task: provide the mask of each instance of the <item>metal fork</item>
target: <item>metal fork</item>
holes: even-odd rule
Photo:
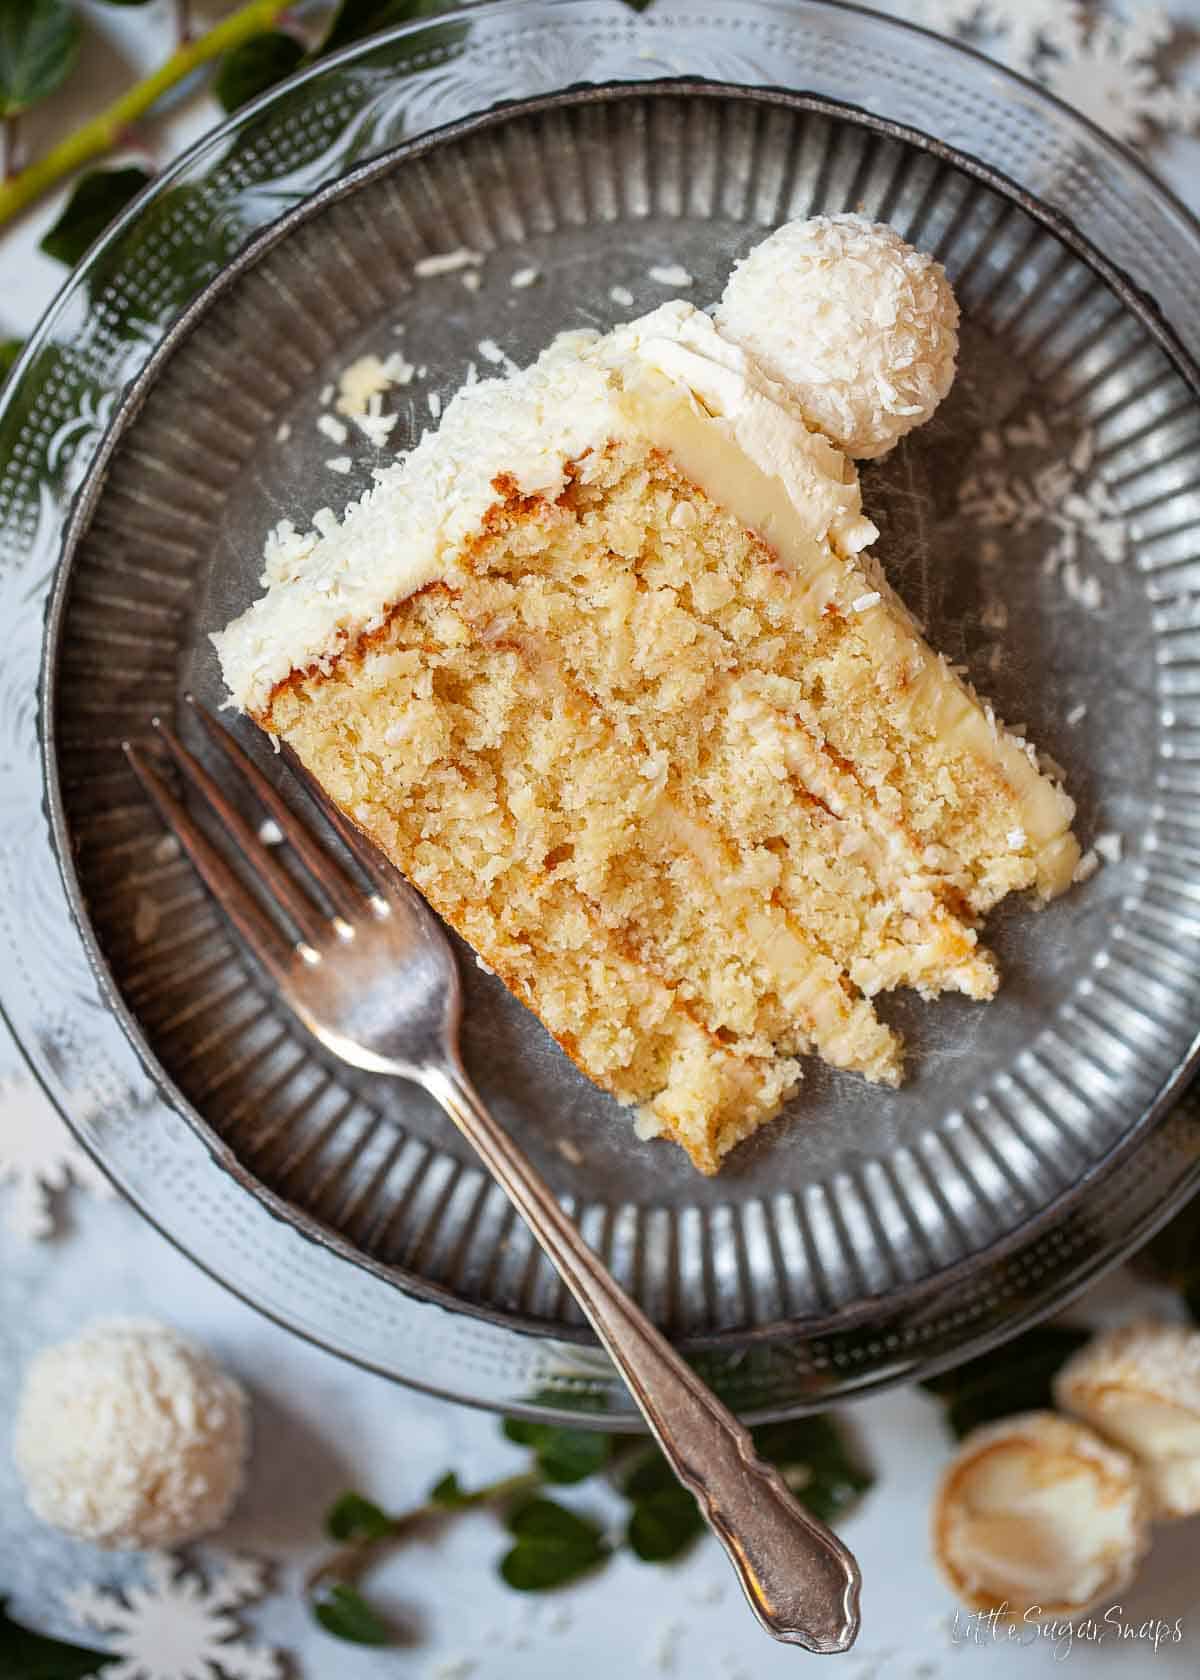
[[[441,925],[423,899],[391,870],[307,776],[305,781],[371,885],[365,892],[316,840],[230,734],[188,696],[194,716],[231,767],[250,787],[332,907],[303,889],[173,729],[154,718],[156,735],[190,787],[219,819],[232,846],[253,869],[288,930],[266,912],[140,746],[123,743],[133,770],[220,905],[294,1013],[326,1048],[355,1067],[417,1082],[442,1106],[501,1185],[568,1286],[623,1378],[679,1479],[689,1488],[728,1554],[759,1622],[777,1639],[821,1654],[848,1650],[858,1633],[860,1576],[856,1561],[837,1537],[798,1503],[775,1468],[757,1458],[749,1432],[713,1394],[607,1272],[518,1147],[489,1114],[463,1068],[457,1044],[462,991],[454,955]]]

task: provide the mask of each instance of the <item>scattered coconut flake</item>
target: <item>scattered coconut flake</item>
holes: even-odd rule
[[[1074,727],[1087,715],[1088,708],[1086,703],[1078,703],[1067,712],[1065,720],[1068,725]]]
[[[878,604],[881,599],[880,591],[872,591],[858,596],[851,604],[851,611],[857,613],[865,611]]]
[[[148,896],[140,895],[136,903],[133,927],[134,939],[139,945],[152,940],[157,931],[161,920],[161,911],[159,905]]]
[[[663,1121],[648,1108],[640,1108],[635,1112],[633,1124],[636,1137],[643,1142],[658,1136],[663,1130]]]
[[[472,269],[464,272],[461,277],[461,283],[468,292],[478,292],[481,286],[481,278],[478,272]]]
[[[324,385],[319,394],[319,402],[322,407],[327,407],[332,401],[334,397],[336,386],[331,382]]]
[[[651,266],[648,272],[648,277],[657,284],[670,287],[692,287],[694,279],[687,269],[677,263]]]
[[[477,350],[483,359],[494,365],[499,365],[506,360],[505,352],[495,341],[486,337],[477,344]]]
[[[1081,857],[1074,871],[1072,879],[1075,884],[1086,882],[1094,875],[1100,867],[1101,860],[1094,849],[1089,849]]]
[[[440,417],[442,410],[442,400],[439,392],[435,390],[428,393],[427,401],[429,410],[432,417],[436,419]]]
[[[276,441],[283,443],[290,439],[292,432],[292,428],[290,423],[282,420],[276,429],[275,435]]]
[[[525,289],[534,285],[540,277],[541,271],[538,267],[528,266],[516,270],[510,278],[510,286],[514,289]]]
[[[180,855],[181,848],[177,839],[172,833],[166,833],[158,840],[152,850],[152,858],[157,863],[164,863],[172,861]]]
[[[632,307],[635,301],[633,293],[626,287],[619,285],[615,285],[609,289],[609,296],[612,302],[623,308]]]
[[[352,470],[352,460],[350,456],[344,455],[327,459],[324,464],[330,470],[347,476]]]
[[[283,843],[285,836],[279,825],[272,818],[267,818],[262,822],[257,831],[259,840],[266,846],[277,846]]]
[[[413,267],[413,274],[419,278],[428,278],[441,276],[481,265],[484,259],[480,253],[465,247],[461,247],[450,252],[432,255],[418,260]]]
[[[1094,842],[1094,850],[1104,862],[1115,864],[1121,861],[1123,854],[1123,838],[1121,834],[1114,832],[1104,832],[1096,836]]]
[[[421,380],[422,380],[426,377],[428,369],[426,364],[421,364],[416,369],[416,377]]]
[[[319,431],[337,445],[345,442],[348,435],[348,429],[344,423],[331,414],[323,413],[318,418],[316,424]]]

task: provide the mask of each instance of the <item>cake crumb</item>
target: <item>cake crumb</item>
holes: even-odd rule
[[[486,338],[478,341],[477,350],[483,359],[494,365],[498,365],[504,362],[506,358],[505,353],[494,339]]]
[[[670,287],[692,287],[693,278],[689,271],[681,265],[675,264],[652,265],[648,271],[648,277],[657,284]]]
[[[614,285],[609,291],[610,300],[621,307],[632,307],[635,301],[633,293],[626,287],[619,285]]]
[[[172,834],[166,833],[158,840],[152,850],[152,858],[157,863],[166,863],[172,861],[180,855],[181,848],[177,838]]]
[[[281,421],[277,427],[275,434],[276,441],[282,443],[286,442],[290,439],[292,432],[292,428],[290,423],[286,421]]]
[[[479,292],[481,285],[481,277],[476,270],[471,269],[462,273],[461,282],[465,290],[472,293]]]
[[[348,454],[327,459],[324,464],[330,470],[343,475],[348,475],[352,469],[352,459]]]
[[[283,831],[273,819],[267,818],[262,822],[257,831],[259,840],[265,845],[273,847],[283,844],[285,837]]]
[[[432,255],[418,260],[413,266],[413,274],[419,278],[429,278],[441,276],[481,265],[484,257],[479,253],[467,247],[461,247],[453,251]]]
[[[532,287],[540,277],[542,271],[533,265],[517,269],[510,278],[510,287],[518,290]]]
[[[318,418],[316,424],[318,430],[331,441],[336,444],[343,444],[349,434],[346,425],[332,414],[322,413]]]
[[[1096,836],[1094,842],[1094,850],[1104,862],[1115,864],[1121,861],[1123,854],[1123,837],[1117,832],[1104,832]]]
[[[1100,867],[1100,858],[1093,848],[1083,853],[1074,871],[1072,879],[1074,884],[1081,884],[1094,876]]]
[[[863,594],[854,599],[851,604],[851,611],[857,613],[865,611],[879,604],[881,600],[881,595],[879,591],[872,591]]]
[[[572,1140],[565,1138],[558,1138],[555,1143],[560,1154],[573,1166],[581,1166],[585,1160],[582,1152]]]
[[[1066,714],[1065,721],[1071,727],[1077,726],[1087,714],[1088,710],[1086,703],[1079,703],[1071,708]]]

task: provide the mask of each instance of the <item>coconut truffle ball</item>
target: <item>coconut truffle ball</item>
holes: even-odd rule
[[[166,1326],[150,1320],[113,1319],[96,1324],[72,1340],[41,1351],[27,1368],[15,1426],[14,1453],[30,1507],[41,1520],[78,1538],[114,1548],[171,1548],[215,1529],[226,1519],[241,1489],[248,1442],[248,1406],[244,1389],[203,1351]]]
[[[928,419],[949,390],[955,374],[959,309],[941,264],[910,247],[891,227],[850,214],[791,222],[779,228],[735,266],[714,317],[723,334],[746,349],[772,378],[791,386],[808,421],[856,459],[885,455],[904,434]]]
[[[1135,1461],[1081,1424],[1046,1410],[1017,1415],[968,1433],[941,1481],[933,1508],[932,1535],[935,1561],[954,1594],[974,1611],[1000,1610],[1017,1620],[1075,1616],[1128,1586],[1149,1544],[1149,1500]]]
[[[1166,1323],[1140,1322],[1096,1336],[1060,1370],[1055,1383],[1055,1401],[1130,1452],[1140,1463],[1154,1499],[1156,1516],[1179,1519],[1200,1512],[1200,1331]]]

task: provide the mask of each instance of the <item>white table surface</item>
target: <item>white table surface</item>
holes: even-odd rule
[[[374,1596],[410,1631],[410,1643],[379,1653],[331,1641],[309,1622],[296,1589],[318,1548],[321,1514],[336,1493],[353,1486],[395,1509],[421,1498],[436,1474],[453,1467],[468,1485],[502,1474],[522,1461],[488,1415],[412,1393],[351,1367],[270,1323],[209,1279],[126,1206],[75,1193],[59,1200],[60,1234],[42,1243],[26,1243],[0,1227],[0,1595],[29,1623],[67,1633],[60,1595],[85,1580],[101,1585],[137,1573],[137,1560],[123,1562],[52,1533],[27,1514],[6,1448],[23,1363],[35,1350],[101,1314],[147,1313],[170,1321],[207,1344],[241,1376],[255,1397],[256,1443],[248,1492],[219,1544],[273,1563],[273,1592],[245,1618],[260,1638],[288,1650],[304,1680],[406,1680],[455,1672],[455,1680],[551,1680],[677,1674],[696,1680],[772,1680],[812,1660],[773,1644],[755,1629],[716,1543],[705,1540],[679,1565],[662,1569],[622,1556],[595,1578],[551,1597],[527,1600],[505,1588],[493,1571],[504,1540],[492,1516],[472,1513],[448,1525],[435,1543],[417,1542],[398,1554],[373,1580]],[[864,1626],[859,1644],[835,1671],[853,1680],[1008,1680],[1060,1673],[1064,1659],[1088,1677],[1194,1677],[1200,1669],[1200,1519],[1160,1531],[1150,1562],[1120,1605],[1127,1624],[1182,1621],[1183,1639],[1154,1651],[1147,1641],[1117,1636],[1076,1648],[996,1640],[961,1619],[929,1562],[926,1535],[930,1491],[950,1449],[936,1405],[916,1390],[870,1398],[847,1412],[879,1477],[875,1488],[842,1529],[864,1572]],[[169,40],[170,0],[127,12],[84,0],[104,32],[77,79],[28,125],[32,148],[115,93],[138,67],[159,61]],[[0,337],[20,336],[33,325],[62,279],[62,269],[36,249],[60,202],[49,200],[0,237]],[[1075,1306],[1072,1318],[1120,1319],[1156,1300],[1119,1272]],[[1200,211],[1200,140],[1176,138],[1151,153],[1155,167]],[[213,122],[214,107],[193,96],[157,125],[163,149],[186,144]],[[1200,29],[1200,0],[1173,0],[1171,15]],[[0,1024],[0,1075],[16,1068],[20,1055]],[[589,1488],[577,1500],[603,1514],[606,1496]],[[229,9],[215,0],[198,12]]]

